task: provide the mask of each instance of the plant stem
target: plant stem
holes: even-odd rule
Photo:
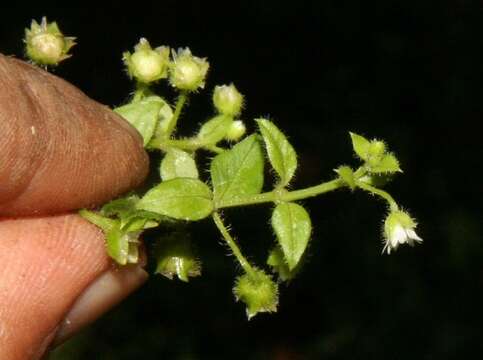
[[[315,186],[299,190],[290,191],[282,190],[276,190],[269,192],[222,201],[218,202],[216,205],[217,209],[223,208],[241,206],[263,203],[269,202],[286,201],[295,201],[315,196],[335,190],[344,186],[343,182],[338,179],[336,179]]]
[[[174,113],[167,127],[166,132],[166,137],[169,138],[172,134],[175,129],[176,129],[177,123],[184,105],[185,105],[186,102],[188,97],[188,93],[186,91],[182,91],[178,97]]]
[[[149,143],[149,147],[162,150],[165,150],[171,147],[175,147],[179,149],[190,151],[195,151],[201,148],[208,150],[215,153],[220,153],[226,150],[215,145],[207,145],[201,142],[196,138],[187,138],[183,139],[159,139],[153,140]]]
[[[368,184],[361,182],[357,182],[357,186],[362,189],[366,191],[375,195],[377,195],[387,201],[390,207],[391,211],[395,211],[398,210],[398,206],[396,202],[392,197],[390,194],[383,190],[377,188]]]
[[[218,212],[214,212],[212,216],[215,223],[221,234],[242,267],[244,271],[248,274],[253,274],[254,270],[250,264],[243,255],[241,251],[236,242],[229,233],[222,220]]]

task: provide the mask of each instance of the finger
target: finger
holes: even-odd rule
[[[38,68],[15,59],[0,55],[0,150],[0,215],[50,214],[100,204],[140,184],[146,176],[148,169],[148,158],[142,146],[142,139],[135,129],[106,107],[90,99],[69,83]]]
[[[0,302],[0,358],[13,360],[38,359],[55,338],[59,341],[70,335],[88,322],[93,320],[143,283],[148,275],[139,267],[126,267],[119,269],[112,266],[106,255],[102,233],[97,228],[76,215],[63,215],[50,217],[0,221]]]

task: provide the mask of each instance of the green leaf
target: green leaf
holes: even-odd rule
[[[346,185],[352,190],[354,190],[356,186],[355,180],[354,177],[354,173],[352,169],[348,166],[340,166],[340,167],[334,170],[339,176],[341,180],[343,180]]]
[[[187,178],[177,178],[163,182],[150,190],[144,196],[137,204],[137,209],[145,210],[153,212],[176,219],[193,221],[202,219],[210,215],[213,209],[212,193],[208,186],[199,180]]]
[[[197,136],[198,140],[203,144],[208,145],[213,145],[217,143],[223,139],[227,133],[234,118],[227,116],[223,115],[219,115],[209,120],[204,124],[203,124]]]
[[[368,157],[370,146],[370,141],[363,137],[354,133],[350,132],[350,134],[352,141],[353,148],[355,152],[359,157],[361,159],[365,161],[369,158]]]
[[[118,218],[120,221],[120,227],[123,232],[130,232],[137,231],[157,226],[161,220],[166,220],[160,215],[155,213],[137,209],[136,205],[139,201],[139,197],[135,195],[131,195],[126,197],[113,200],[103,206],[100,213],[105,216],[114,217]]]
[[[297,156],[292,146],[288,141],[284,134],[271,122],[265,119],[257,119],[258,126],[263,137],[270,162],[280,179],[280,185],[285,187],[289,183],[297,167]]]
[[[231,149],[216,156],[211,163],[211,177],[214,190],[214,197],[216,202],[260,193],[263,186],[263,156],[259,142],[256,135],[251,135],[236,145]]]
[[[294,203],[280,203],[274,210],[271,221],[279,243],[286,259],[289,269],[293,270],[300,260],[308,244],[311,233],[311,223],[309,215],[303,207]]]
[[[191,154],[179,149],[171,148],[163,159],[161,163],[160,170],[160,174],[163,181],[171,180],[171,179],[184,177],[187,178],[198,178],[199,176],[196,164]]]
[[[160,110],[164,106],[165,102],[160,97],[154,96],[150,96],[138,101],[136,101],[114,109],[114,111],[124,118],[139,131],[143,138],[144,145],[147,145],[153,135],[158,123]]]
[[[101,209],[101,215],[112,217],[113,216],[124,217],[130,215],[132,211],[136,209],[136,205],[139,200],[139,197],[135,195],[131,195],[129,196],[113,200],[104,205]]]
[[[382,158],[378,163],[377,165],[369,167],[369,171],[372,173],[389,173],[402,172],[401,168],[400,170],[399,162],[396,157],[392,154],[385,154]]]

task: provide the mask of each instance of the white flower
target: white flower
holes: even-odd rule
[[[418,236],[414,230],[417,224],[415,222],[407,213],[400,210],[396,210],[391,212],[386,219],[384,225],[384,239],[385,245],[383,250],[390,254],[391,250],[395,250],[402,244],[406,243],[412,246],[417,242],[422,242],[423,240]]]

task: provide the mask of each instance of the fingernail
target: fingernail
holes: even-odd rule
[[[51,345],[54,347],[65,341],[81,329],[95,320],[118,303],[143,284],[147,280],[148,276],[147,272],[138,265],[132,266],[116,267],[109,270],[101,275],[81,294],[60,324],[55,337]]]

